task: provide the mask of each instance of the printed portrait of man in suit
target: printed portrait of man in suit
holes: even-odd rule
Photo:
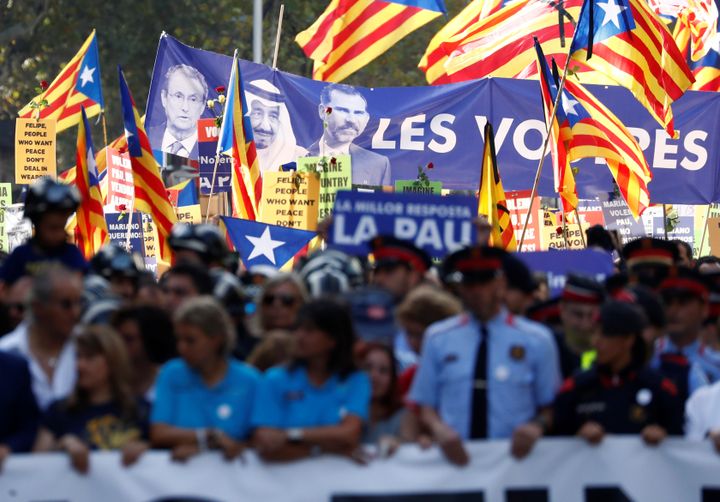
[[[198,146],[197,123],[205,110],[208,94],[208,86],[204,77],[196,68],[183,64],[179,64],[169,68],[166,73],[161,92],[161,101],[165,114],[165,122],[158,124],[151,124],[148,128],[148,136],[153,149],[179,156],[198,160]]]
[[[347,154],[351,156],[352,180],[353,185],[383,186],[391,185],[391,166],[388,158],[352,143],[365,129],[370,118],[365,97],[353,87],[342,84],[329,84],[322,90],[318,109],[320,117],[326,125],[321,138],[308,148],[309,155],[324,156],[343,154]]]

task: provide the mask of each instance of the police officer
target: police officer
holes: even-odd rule
[[[431,325],[427,330],[419,367],[408,400],[420,406],[421,418],[450,461],[461,465],[469,461],[461,440],[492,438],[512,438],[512,454],[518,457],[527,455],[536,441],[543,433],[548,411],[560,382],[557,354],[552,340],[526,328],[524,320],[510,314],[503,306],[506,284],[501,264],[506,254],[502,249],[476,246],[455,252],[446,259],[443,274],[446,281],[454,283],[468,312]]]
[[[80,197],[75,187],[56,182],[51,177],[44,177],[29,186],[25,199],[24,216],[30,219],[34,227],[34,236],[26,243],[18,247],[10,254],[0,270],[0,279],[9,286],[22,276],[35,275],[42,265],[52,262],[59,263],[70,270],[84,273],[87,268],[87,263],[76,246],[67,242],[67,235],[65,228],[68,219],[80,204]]]
[[[561,331],[554,333],[559,352],[562,374],[564,378],[570,377],[579,369],[586,369],[591,365],[594,355],[591,346],[591,337],[597,324],[601,306],[605,299],[605,291],[601,284],[591,278],[578,275],[570,274],[567,278],[561,297],[559,305],[561,322]]]
[[[626,302],[610,301],[602,307],[600,318],[601,331],[592,336],[597,355],[594,366],[566,380],[554,403],[553,431],[559,435],[579,435],[594,444],[601,441],[605,433],[626,434],[640,434],[648,444],[657,444],[668,434],[677,435],[682,434],[683,420],[682,402],[674,385],[654,370],[645,367],[646,347],[641,335],[645,325],[645,318],[638,306]]]
[[[651,237],[642,237],[626,244],[622,250],[622,255],[628,270],[630,285],[641,284],[653,289],[657,288],[667,275],[671,268],[679,262],[679,249],[673,242]]]
[[[696,272],[689,269],[673,267],[659,288],[666,309],[667,334],[656,342],[654,356],[650,364],[673,381],[684,400],[699,387],[706,384],[708,380],[712,382],[720,379],[720,354],[702,343],[700,339],[703,322],[708,314],[708,304],[709,292],[701,276]]]
[[[110,243],[100,249],[90,261],[90,272],[103,278],[110,283],[110,293],[129,301],[136,297],[140,275],[145,268],[139,255],[132,254],[116,244]]]

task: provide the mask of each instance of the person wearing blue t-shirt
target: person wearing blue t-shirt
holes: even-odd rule
[[[202,296],[186,300],[175,313],[174,324],[179,359],[173,359],[164,365],[157,379],[155,400],[151,416],[151,440],[154,447],[170,448],[174,459],[182,461],[207,449],[221,450],[227,460],[232,460],[241,454],[251,433],[251,414],[260,373],[248,365],[232,360],[230,354],[234,344],[235,331],[229,316],[218,302],[209,296]]]
[[[339,303],[322,299],[313,301],[303,306],[298,315],[298,327],[295,333],[296,345],[293,361],[289,365],[270,369],[263,376],[257,393],[252,416],[252,425],[256,428],[253,438],[258,453],[265,461],[290,461],[326,452],[344,455],[354,458],[360,443],[363,423],[367,421],[370,398],[370,384],[367,375],[357,370],[353,360],[354,333],[349,310]]]
[[[40,268],[49,263],[59,263],[71,270],[83,273],[87,270],[87,264],[80,250],[74,245],[68,242],[68,236],[65,227],[69,216],[76,210],[80,203],[80,196],[73,186],[57,182],[47,176],[30,185],[25,199],[24,216],[30,219],[34,227],[34,236],[26,243],[16,248],[8,257],[0,269],[0,280],[9,286],[23,276],[36,275]]]

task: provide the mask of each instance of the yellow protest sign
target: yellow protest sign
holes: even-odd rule
[[[142,213],[143,231],[145,254],[146,258],[158,257],[157,232],[152,218],[149,214]]]
[[[318,215],[319,183],[318,175],[311,173],[281,172],[266,172],[263,176],[263,182],[260,215],[260,221],[270,224],[306,230],[316,230]]]
[[[47,175],[55,177],[57,173],[56,158],[56,121],[49,119],[29,119],[17,118],[15,136],[15,184],[29,184],[38,178]]]
[[[542,249],[546,250],[551,249],[584,249],[583,242],[580,228],[575,224],[568,224],[564,226],[561,223],[562,215],[540,209],[542,215],[541,242]]]
[[[200,204],[185,206],[176,208],[176,214],[179,222],[191,224],[197,224],[202,223],[202,218]]]

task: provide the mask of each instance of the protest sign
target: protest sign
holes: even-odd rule
[[[107,170],[108,184],[107,201],[106,206],[112,211],[116,211],[118,207],[125,206],[127,209],[132,207],[134,196],[134,184],[130,160],[128,152],[121,153],[115,148],[107,147]]]
[[[347,147],[354,163],[353,184],[384,185],[415,178],[418,166],[434,163],[433,178],[451,190],[478,186],[480,172],[478,154],[485,123],[489,121],[495,128],[496,151],[505,190],[527,190],[532,187],[546,129],[542,109],[538,104],[537,81],[518,79],[488,78],[440,86],[354,88],[366,101],[367,123]],[[653,173],[650,191],[653,202],[700,204],[720,200],[720,177],[715,175],[720,165],[720,129],[720,93],[689,91],[673,103],[675,126],[680,138],[670,138],[627,89],[616,86],[588,86],[589,90],[621,120],[637,138]],[[324,121],[330,128],[332,120],[323,120],[317,112],[321,94],[334,84],[293,75],[262,65],[240,60],[246,100],[251,113],[255,102],[276,108],[278,116],[277,133],[258,146],[260,164],[270,170],[296,159],[300,150],[306,150],[308,155],[319,155],[325,131]],[[161,145],[167,117],[161,100],[168,69],[177,64],[186,64],[197,70],[207,84],[209,100],[218,98],[214,87],[228,83],[232,57],[186,46],[165,33],[160,40],[148,98],[146,123],[151,144]],[[579,168],[576,181],[580,199],[594,199],[613,190],[612,177],[602,160],[584,159],[573,164]],[[555,196],[552,169],[545,169],[540,179],[539,196]],[[212,118],[213,111],[203,107],[203,117]],[[384,182],[386,172],[391,183]]]
[[[541,249],[540,228],[538,224],[538,213],[540,206],[540,197],[535,197],[531,204],[530,196],[531,190],[506,192],[506,202],[510,212],[515,234],[517,244],[520,245],[520,240],[524,224],[529,212],[530,217],[521,250],[522,252],[538,251]]]
[[[720,217],[720,204],[695,206],[694,233],[694,240],[695,244],[693,250],[693,257],[697,258],[711,253],[709,239],[709,233],[706,229],[707,218]]]
[[[105,218],[107,223],[109,240],[125,249],[128,249],[128,225],[131,225],[130,230],[129,251],[145,256],[144,239],[144,235],[141,216],[140,212],[130,213],[125,213],[105,212]]]
[[[641,220],[635,220],[625,200],[621,196],[612,200],[602,201],[601,205],[605,220],[605,225],[608,230],[616,230],[623,244],[645,235],[645,229]]]
[[[24,203],[16,203],[5,208],[4,213],[4,221],[8,243],[8,248],[10,252],[27,241],[32,235],[32,225],[29,219],[24,218]]]
[[[6,217],[5,215],[6,209],[10,207],[12,203],[12,190],[11,183],[0,183],[0,251],[7,253],[9,253],[9,245],[7,232]]]
[[[720,257],[720,216],[716,216],[708,219],[708,235],[710,250],[710,254]]]
[[[395,183],[395,191],[401,193],[409,192],[414,193],[419,193],[441,195],[443,186],[441,181],[432,181],[424,182],[417,180],[397,180]]]
[[[142,212],[143,240],[144,256],[158,258],[158,242],[157,231],[151,215]]]
[[[583,233],[586,227],[581,228],[575,223],[567,221],[565,225],[562,224],[562,213],[540,209],[543,216],[543,223],[541,229],[541,237],[542,249],[547,250],[556,249],[582,249],[584,248],[582,231]]]
[[[336,193],[340,190],[350,190],[352,186],[351,179],[351,159],[349,155],[337,155],[330,158],[314,157],[301,157],[297,159],[297,172],[320,172],[319,181],[320,187],[318,213],[318,219],[322,220],[331,214],[335,201]]]
[[[215,173],[215,184],[212,193],[230,192],[231,184],[232,158],[224,155],[217,156],[216,152],[217,148],[219,130],[213,118],[206,118],[198,120],[198,152],[200,187],[200,193],[204,195],[209,195],[212,182],[216,158],[220,158],[217,170]]]
[[[358,255],[367,254],[369,250],[367,244],[376,235],[392,235],[400,239],[411,241],[434,257],[439,258],[466,245],[476,243],[476,229],[472,221],[477,212],[477,199],[465,196],[455,196],[439,197],[432,195],[400,193],[374,193],[342,191],[338,193],[333,214],[333,221],[330,232],[330,245],[348,253]]]
[[[56,177],[56,121],[52,119],[29,119],[17,118],[15,134],[15,184],[29,184],[38,178],[44,176]]]
[[[581,250],[555,250],[525,253],[519,253],[515,255],[524,262],[532,270],[546,273],[548,278],[548,285],[551,297],[559,295],[563,288],[568,274],[573,273],[591,277],[601,282],[608,276],[613,273],[613,261],[609,253],[588,249]]]
[[[175,209],[178,220],[179,223],[183,223],[196,224],[202,223],[202,217],[199,203],[195,205],[192,205],[179,207]]]
[[[695,212],[693,206],[683,205],[667,205],[665,212],[666,217],[671,220],[673,227],[667,229],[667,239],[673,240],[677,239],[686,242],[693,248],[694,242],[694,222]],[[652,220],[652,235],[657,238],[665,238],[665,217],[660,206],[659,211],[653,213]]]
[[[285,172],[266,172],[263,181],[261,207],[259,220],[265,223],[305,230],[315,230],[318,221],[319,177],[313,173]]]

